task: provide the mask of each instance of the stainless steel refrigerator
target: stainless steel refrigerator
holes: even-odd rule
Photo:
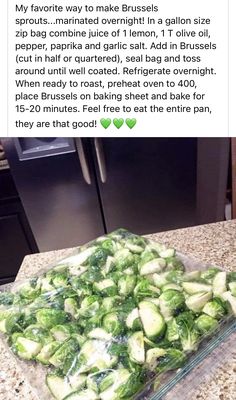
[[[84,243],[104,233],[109,232],[119,227],[124,227],[134,232],[144,234],[193,225],[197,223],[197,200],[200,193],[197,180],[199,167],[198,140],[189,138],[129,138],[82,139],[62,138],[10,138],[2,141],[10,164],[11,170],[34,236],[40,251],[69,247]],[[227,155],[224,162],[227,165]],[[227,144],[224,149],[227,153]]]

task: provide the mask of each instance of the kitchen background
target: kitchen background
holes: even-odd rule
[[[180,138],[174,139],[162,138],[130,139],[116,138],[94,139],[50,138],[2,138],[0,145],[0,284],[13,281],[25,255],[31,253],[76,246],[117,228],[124,227],[136,233],[145,234],[218,221],[235,217],[236,207],[236,192],[235,171],[236,147],[234,139],[222,138]]]

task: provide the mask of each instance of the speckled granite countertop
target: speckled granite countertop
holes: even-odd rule
[[[228,221],[219,223],[189,228],[171,231],[150,235],[150,238],[164,243],[173,246],[181,252],[210,263],[216,264],[229,270],[236,270],[236,221]],[[187,393],[183,400],[236,400],[236,344],[231,343],[231,353],[230,358],[226,357],[221,366],[203,385],[202,379],[194,394],[189,395]],[[26,382],[21,372],[12,358],[0,342],[0,400],[38,400],[37,396]],[[61,250],[26,256],[23,263],[17,278],[19,279],[31,276],[37,273],[42,267],[70,254],[72,249]],[[171,400],[176,400],[174,396]]]

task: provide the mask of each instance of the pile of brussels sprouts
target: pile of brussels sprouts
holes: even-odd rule
[[[214,267],[201,271],[187,272],[174,250],[123,230],[119,230],[111,234],[98,239],[87,246],[80,248],[80,252],[64,260],[42,275],[17,285],[13,292],[0,292],[0,331],[7,335],[9,345],[14,353],[22,359],[35,361],[47,367],[46,383],[53,397],[59,400],[102,400],[131,399],[155,374],[179,368],[184,364],[189,354],[197,349],[201,340],[210,335],[219,327],[220,321],[232,314],[236,315],[236,273],[227,273]]]

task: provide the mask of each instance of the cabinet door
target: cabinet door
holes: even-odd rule
[[[124,227],[138,233],[149,233],[193,225],[195,221],[196,197],[196,173],[197,139],[167,139],[161,138],[151,139],[147,138],[143,139],[106,139],[102,140],[104,153],[103,168],[106,173],[105,183],[101,182],[101,160],[97,164],[96,169],[106,226],[109,232],[119,227]],[[95,148],[93,140],[91,145]],[[99,161],[99,153],[97,159]]]
[[[29,244],[23,227],[21,223],[20,216],[17,212],[9,215],[0,215],[0,257],[1,261],[0,266],[0,278],[7,278],[14,277],[17,273],[19,269],[25,255],[32,252]]]
[[[42,158],[27,159],[20,161],[16,149],[14,139],[5,139],[4,145],[16,186],[36,242],[40,251],[45,251],[62,248],[76,246],[87,242],[104,233],[104,227],[102,215],[95,177],[92,169],[90,165],[90,161],[86,153],[84,157],[90,181],[86,182],[84,175],[82,164],[79,158],[79,151],[83,150],[82,142],[78,147],[78,151],[53,155]],[[25,137],[24,142],[25,149],[29,147],[31,143]]]

